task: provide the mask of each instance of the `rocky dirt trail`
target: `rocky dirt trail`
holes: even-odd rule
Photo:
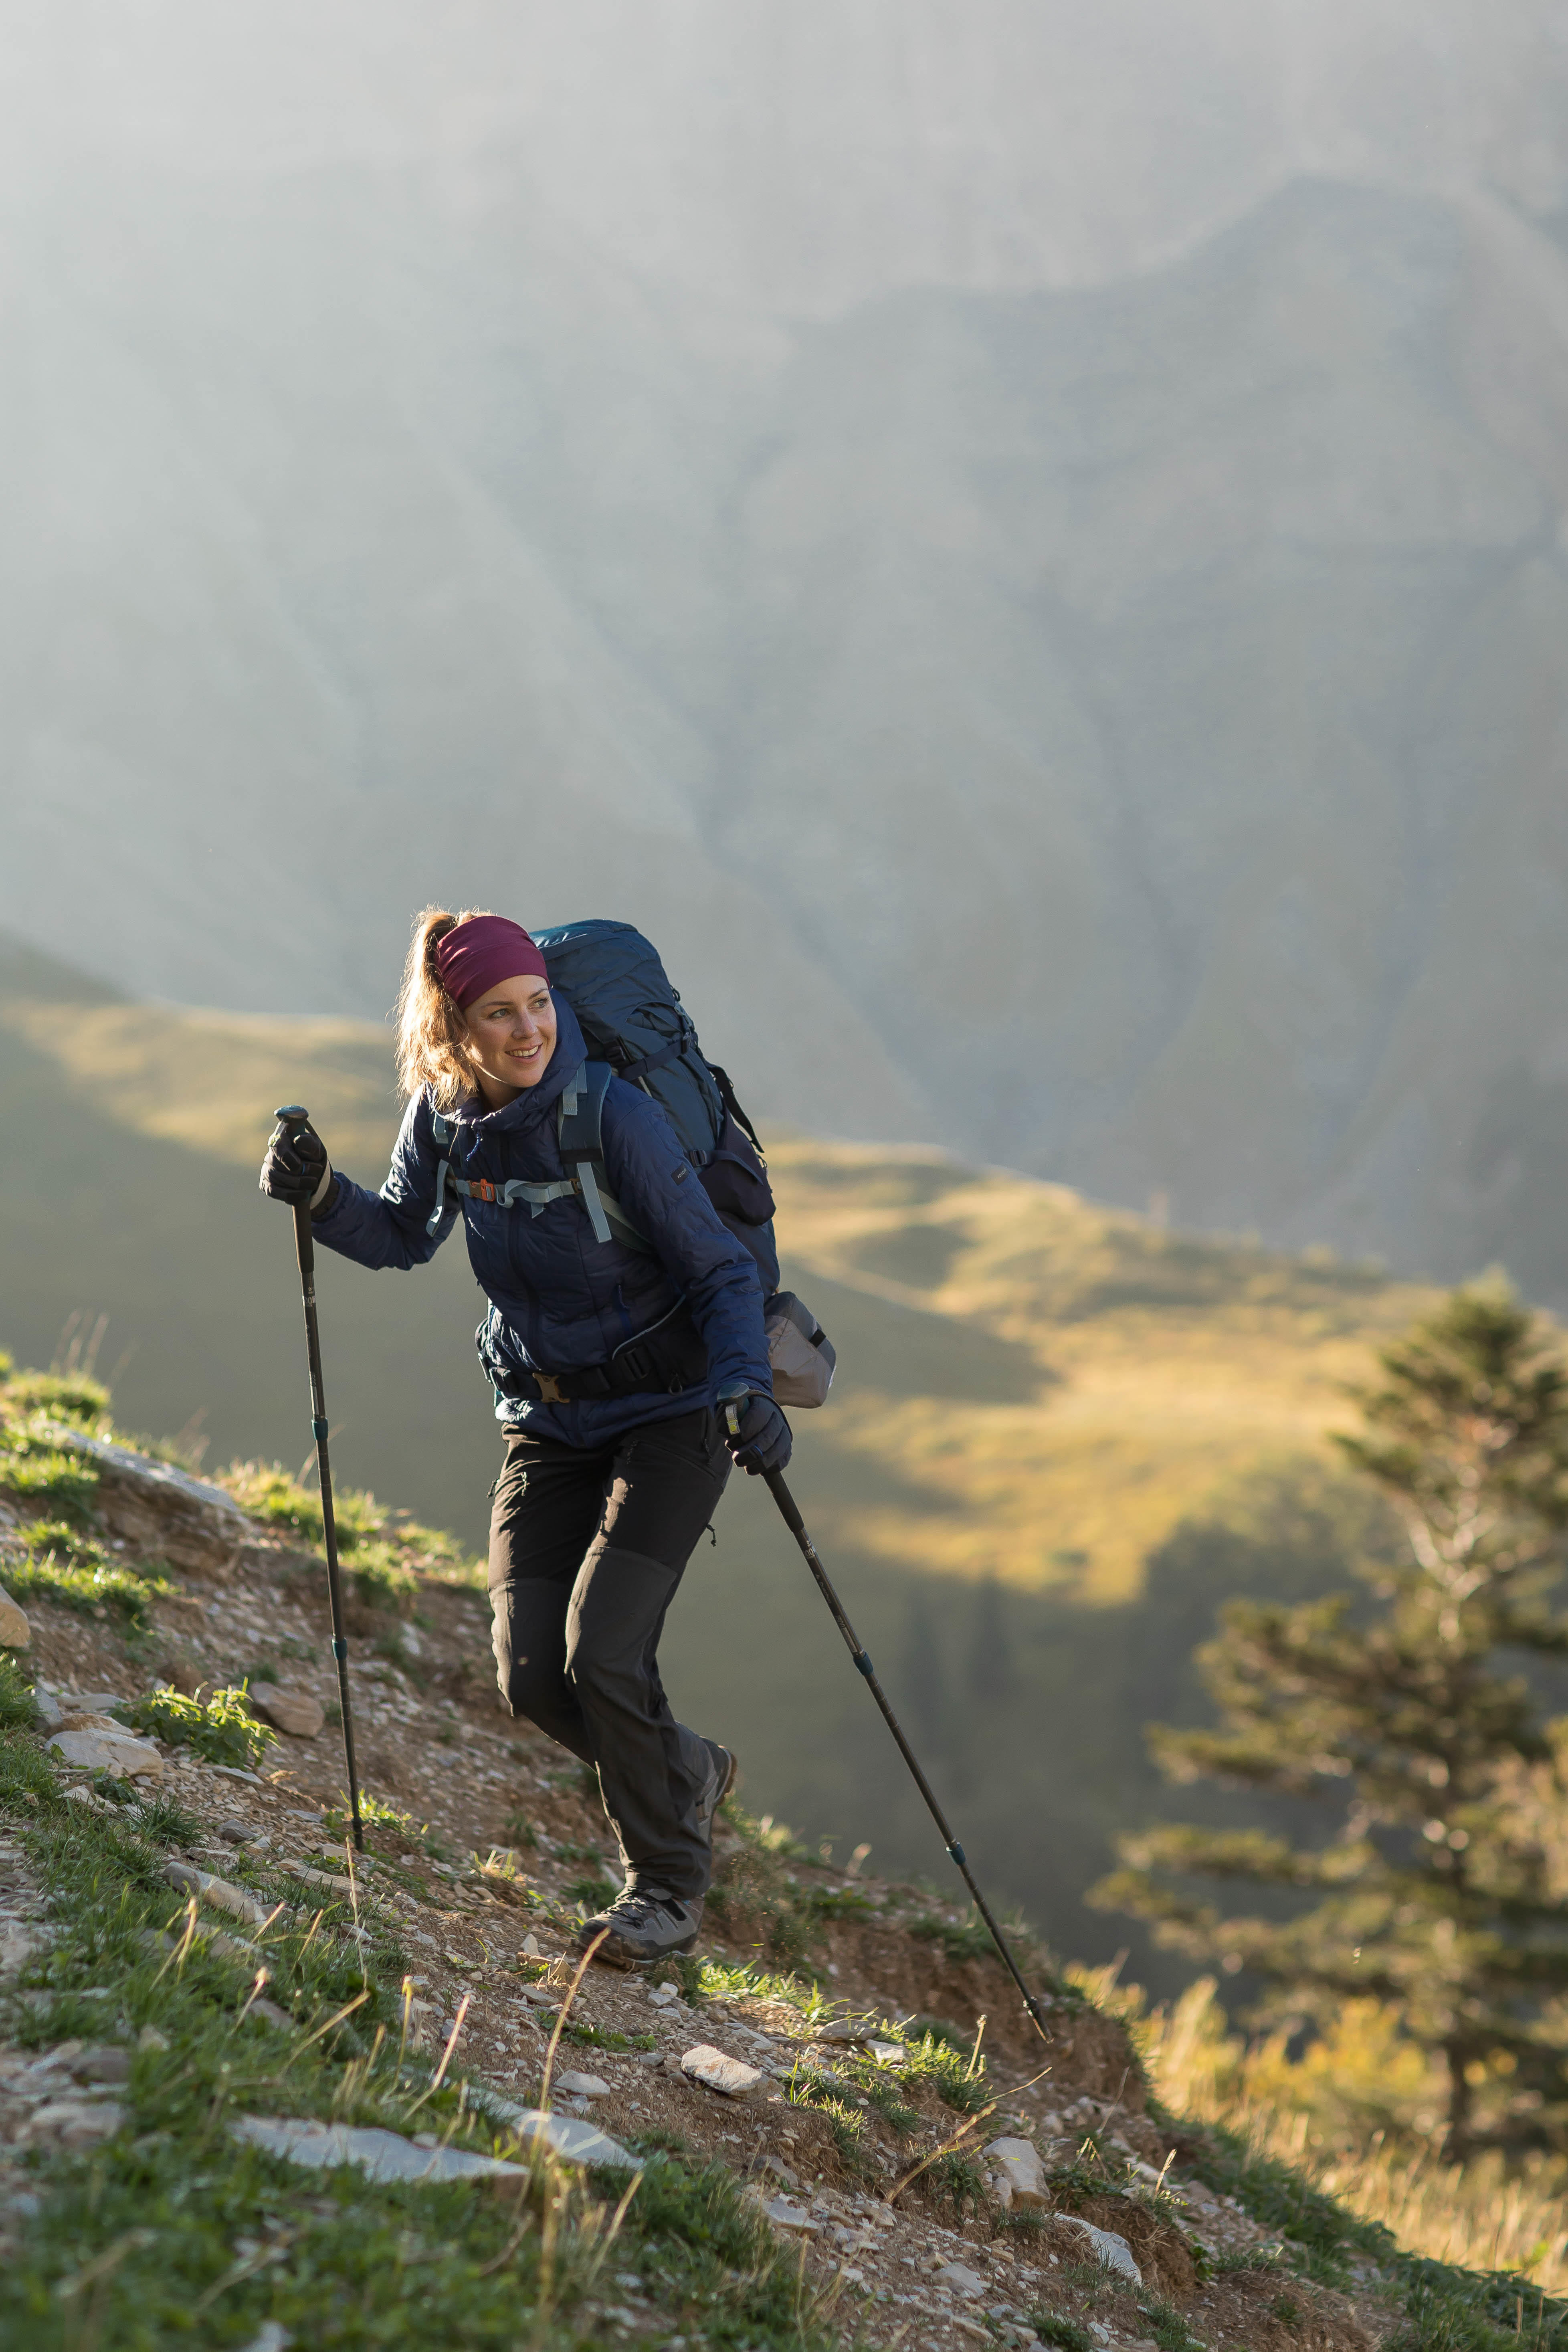
[[[260,1873],[329,1907],[338,1936],[389,1938],[407,1957],[406,2018],[415,2042],[498,2098],[548,2105],[628,2147],[719,2159],[742,2179],[799,2263],[816,2313],[867,2347],[1160,2347],[1163,2352],[1368,2352],[1388,2332],[1370,2272],[1355,2296],[1310,2284],[1270,2252],[1280,2241],[1205,2179],[1205,2147],[1149,2115],[1139,2066],[1120,2026],[1067,1990],[1053,1999],[1045,2044],[961,1916],[925,1889],[887,1884],[812,1855],[737,1811],[719,1825],[717,1893],[698,1953],[651,1981],[594,1966],[573,1996],[574,1919],[614,1868],[605,1822],[575,1761],[500,1711],[482,1592],[427,1576],[389,1606],[355,1598],[350,1672],[362,1781],[373,1802],[363,1861],[344,1841],[340,1733],[321,1562],[211,1486],[129,1452],[57,1430],[61,1451],[91,1460],[100,1543],[114,1559],[158,1561],[163,1582],[143,1632],[121,1633],[111,1616],[30,1595],[26,1657],[68,1796],[99,1809],[123,1793],[173,1795],[194,1830],[170,1864],[172,1941],[180,1901],[237,1949]],[[52,2049],[0,2048],[0,2227],[13,2236],[37,2203],[37,2165],[115,2131],[127,2052],[77,2036]],[[181,1745],[129,1735],[110,1710],[162,1684],[195,1695],[244,1680],[279,1736],[254,1770],[204,1762]],[[16,1836],[0,1841],[0,1969],[12,1979],[49,1937],[48,1900]],[[633,2278],[583,2316],[605,2340],[679,2341]],[[38,1503],[2,1494],[13,1550]]]

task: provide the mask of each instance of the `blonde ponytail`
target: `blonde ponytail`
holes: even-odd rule
[[[437,1108],[446,1112],[474,1090],[475,1082],[466,1049],[466,1024],[461,1013],[441,983],[436,960],[437,944],[460,922],[490,910],[466,908],[457,915],[444,909],[427,906],[416,919],[396,1008],[398,1028],[396,1059],[399,1083],[406,1098],[428,1087]]]

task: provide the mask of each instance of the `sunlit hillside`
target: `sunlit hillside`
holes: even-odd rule
[[[1220,1480],[1280,1453],[1318,1451],[1327,1429],[1348,1419],[1344,1389],[1366,1370],[1368,1346],[1415,1313],[1424,1294],[1369,1268],[1183,1235],[1006,1171],[968,1170],[939,1155],[788,1139],[770,1148],[785,1244],[821,1315],[843,1336],[847,1379],[824,1437],[840,1461],[831,1493],[842,1532],[869,1552],[909,1566],[1070,1591],[1088,1601],[1121,1601],[1140,1591],[1146,1557]]]
[[[770,1144],[788,1274],[831,1330],[841,1367],[828,1409],[798,1418],[795,1487],[880,1667],[998,1887],[1086,1958],[1106,1957],[1124,1930],[1078,1906],[1117,1828],[1162,1801],[1142,1753],[1142,1722],[1200,1706],[1188,1660],[1220,1601],[1240,1590],[1300,1593],[1344,1580],[1351,1553],[1379,1535],[1375,1513],[1332,1464],[1326,1440],[1374,1342],[1411,1318],[1425,1295],[1367,1268],[1176,1234],[1048,1185],[942,1156],[777,1135]],[[26,1360],[94,1345],[123,1424],[188,1435],[210,1465],[258,1445],[298,1468],[310,1445],[289,1220],[258,1194],[254,1172],[277,1101],[305,1100],[342,1168],[377,1182],[398,1118],[385,1031],[337,1021],[261,1019],[126,1003],[34,957],[0,963],[0,1339]],[[670,1620],[668,1674],[683,1710],[715,1731],[742,1727],[749,1799],[821,1836],[857,1826],[905,1867],[945,1866],[764,1491],[736,1480]],[[371,1276],[320,1254],[328,1398],[342,1475],[479,1542],[499,1445],[470,1345],[479,1302],[459,1244],[416,1276]],[[1165,1969],[1131,1934],[1139,1966],[1159,1985]]]

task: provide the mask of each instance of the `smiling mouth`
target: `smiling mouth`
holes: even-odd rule
[[[510,1058],[530,1060],[536,1057],[542,1049],[542,1040],[530,1047],[506,1049]]]

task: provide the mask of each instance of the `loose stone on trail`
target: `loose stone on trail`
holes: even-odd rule
[[[1043,2207],[1049,2202],[1043,2161],[1030,2140],[1015,2137],[1002,2137],[990,2144],[984,2152],[995,2168],[1007,2193],[1006,2202],[1026,2207]]]
[[[683,2073],[705,2087],[727,2096],[742,2096],[763,2079],[761,2071],[732,2058],[709,2045],[698,2045],[683,2054],[680,2063]]]
[[[106,1770],[118,1777],[159,1779],[163,1774],[163,1760],[157,1748],[125,1730],[68,1728],[57,1732],[47,1743],[48,1750],[71,1768],[85,1771]]]
[[[30,1625],[26,1612],[4,1588],[0,1586],[0,1647],[25,1648],[30,1645],[32,1637]]]
[[[328,2169],[352,2164],[376,2181],[444,2181],[481,2177],[518,2177],[527,2168],[518,2164],[455,2148],[425,2148],[384,2128],[324,2125],[309,2119],[246,2116],[236,2119],[229,2127],[236,2137],[290,2162]]]
[[[1142,2275],[1127,2240],[1118,2233],[1100,2229],[1074,2215],[1060,2212],[1055,2218],[1086,2234],[1095,2257],[1101,2266],[1126,2277],[1140,2288],[1142,2284]]]
[[[262,1926],[269,1913],[252,1897],[228,1882],[193,1866],[172,1861],[165,1864],[164,1875],[173,1885],[253,1926]]]
[[[325,1721],[324,1711],[319,1701],[308,1694],[276,1686],[264,1685],[252,1689],[249,1695],[252,1710],[279,1731],[290,1737],[304,1739],[312,1738],[321,1731]]]
[[[569,2069],[555,2077],[557,2087],[567,2095],[583,2098],[606,2097],[611,2095],[611,2086],[600,2077]]]
[[[779,2196],[763,2202],[762,2210],[776,2228],[800,2236],[819,2235],[825,2225],[808,2211],[794,2204],[786,2197]]]

